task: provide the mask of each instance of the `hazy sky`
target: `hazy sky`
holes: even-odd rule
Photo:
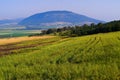
[[[107,21],[116,20],[120,19],[120,0],[0,0],[0,19],[18,18],[21,17],[27,17],[33,14],[38,13],[54,10],[66,10],[74,12],[85,15],[98,19]]]

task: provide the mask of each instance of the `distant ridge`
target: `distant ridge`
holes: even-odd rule
[[[20,18],[16,19],[6,19],[0,20],[0,25],[7,24],[11,24],[16,23],[16,24],[23,20],[23,18]]]
[[[92,18],[82,15],[68,11],[47,11],[49,12],[40,13],[33,15],[27,18],[26,18],[19,23],[17,24],[21,25],[26,26],[29,28],[42,28],[40,29],[49,28],[53,28],[66,26],[73,25],[81,25],[85,24],[96,23],[103,22],[103,21]]]

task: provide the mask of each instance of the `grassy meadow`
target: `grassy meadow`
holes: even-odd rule
[[[113,33],[108,33],[91,35],[79,37],[68,37],[70,38],[64,37],[57,37],[59,36],[53,37],[45,38],[27,41],[15,42],[3,45],[0,46],[0,80],[120,80],[120,32],[111,32]]]

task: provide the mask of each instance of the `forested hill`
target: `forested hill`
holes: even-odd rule
[[[47,29],[50,28],[62,27],[68,25],[66,26],[71,25],[82,25],[86,23],[87,24],[92,23],[96,23],[103,22],[103,21],[92,18],[82,15],[68,11],[47,11],[49,12],[40,13],[33,15],[27,18],[26,18],[19,23],[19,25],[29,26],[27,27],[32,28],[43,28],[43,29],[47,27]]]

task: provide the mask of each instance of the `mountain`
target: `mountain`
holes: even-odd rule
[[[48,28],[60,27],[74,25],[80,25],[94,23],[104,22],[96,19],[95,19],[82,15],[68,11],[47,11],[49,12],[40,13],[33,15],[27,18],[26,18],[19,23],[19,25],[23,25],[28,27],[29,28],[39,28],[43,29]]]

